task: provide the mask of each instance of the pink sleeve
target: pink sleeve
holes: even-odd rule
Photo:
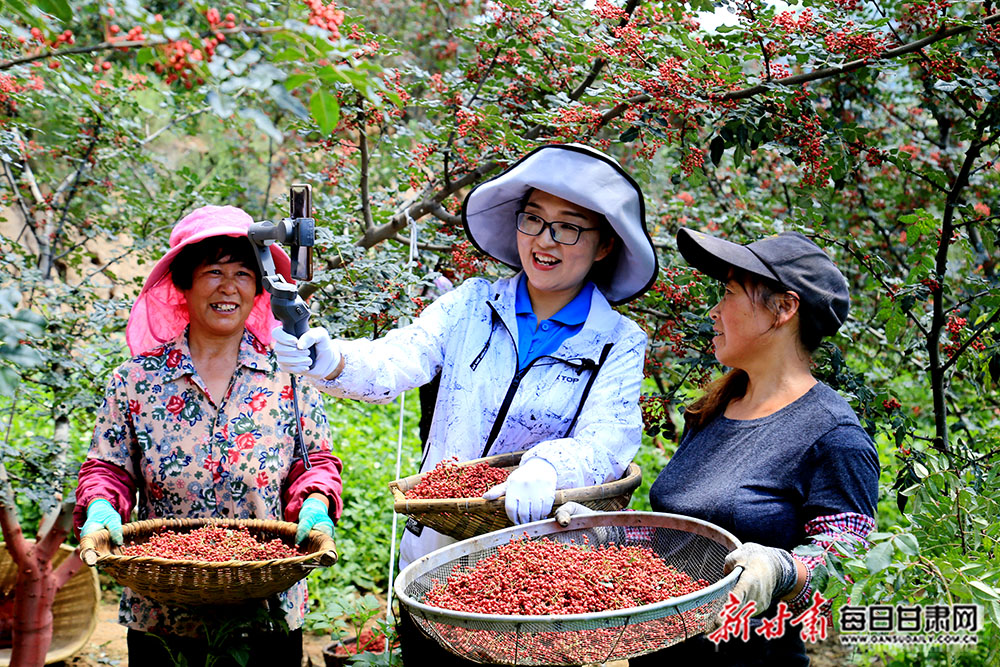
[[[811,585],[813,572],[817,566],[825,562],[825,553],[832,551],[835,542],[847,545],[850,551],[868,546],[867,537],[874,529],[876,525],[874,519],[866,515],[850,512],[820,516],[806,522],[805,532],[811,543],[823,547],[825,552],[816,556],[805,556],[793,553],[794,558],[801,562],[807,570],[807,580],[801,591],[787,603],[794,614],[810,607],[814,591]],[[824,614],[829,615],[832,605],[825,605],[822,609]]]
[[[87,507],[95,499],[107,499],[121,516],[123,522],[128,522],[135,503],[136,486],[132,478],[123,468],[102,460],[90,458],[83,463],[78,475],[78,485],[76,491],[76,506],[74,510],[74,527],[77,534],[86,520]]]
[[[309,453],[311,468],[307,472],[300,458],[294,461],[287,477],[283,494],[284,512],[286,521],[297,522],[299,511],[304,500],[312,493],[321,493],[330,500],[330,515],[334,523],[338,522],[342,512],[342,484],[341,479],[342,461],[327,450],[314,450]]]

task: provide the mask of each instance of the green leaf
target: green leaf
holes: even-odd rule
[[[894,549],[892,541],[887,541],[878,544],[871,549],[867,554],[865,558],[865,563],[868,570],[872,575],[883,570],[890,565],[892,556]]]
[[[156,51],[148,46],[139,50],[136,57],[138,66],[144,65],[156,59]]]
[[[21,0],[5,0],[5,4],[10,7],[27,23],[35,27],[41,28],[45,27],[44,22],[42,21],[21,2]]]
[[[284,81],[284,85],[287,90],[293,90],[306,82],[313,80],[314,76],[307,74],[292,74]]]
[[[35,4],[38,8],[47,13],[56,17],[64,23],[70,23],[73,19],[73,13],[67,1],[65,0],[36,0]]]
[[[908,533],[904,533],[893,538],[896,547],[903,553],[910,556],[917,556],[919,552],[919,544],[915,536]]]
[[[928,470],[924,465],[919,462],[914,462],[913,467],[914,472],[919,478],[923,479],[927,478],[930,474]]]
[[[637,126],[633,125],[626,130],[621,134],[619,139],[623,143],[629,143],[635,140],[639,135],[640,131]]]
[[[839,559],[835,559],[830,553],[826,553],[824,561],[824,564],[820,565],[825,570],[827,575],[833,577],[846,587],[848,585],[846,580],[841,571],[841,563]]]
[[[977,580],[968,581],[970,586],[984,593],[991,598],[998,600],[1000,600],[1000,593],[996,589],[981,581]]]
[[[275,62],[293,62],[301,60],[303,57],[302,51],[293,47],[287,47],[287,48],[276,54],[271,57],[271,60]]]
[[[309,112],[304,105],[285,88],[283,84],[279,83],[275,83],[268,89],[268,93],[278,106],[299,118],[305,120],[309,118]]]
[[[316,121],[319,126],[321,133],[325,136],[331,134],[336,127],[340,116],[340,110],[339,105],[335,96],[323,90],[317,90],[311,97],[309,106],[312,116]]]
[[[283,136],[267,115],[259,109],[244,108],[239,110],[238,115],[243,118],[253,120],[257,127],[265,134],[279,144],[283,140]]]
[[[711,141],[710,148],[710,154],[712,162],[715,166],[719,166],[725,147],[725,142],[721,136],[717,136]]]
[[[214,113],[221,118],[228,118],[234,113],[236,106],[234,101],[230,96],[220,93],[214,90],[210,90],[206,95],[206,100]]]
[[[42,358],[39,352],[35,349],[26,345],[20,344],[11,345],[7,344],[0,344],[0,358],[14,365],[24,368],[31,368],[36,367],[42,363]]]

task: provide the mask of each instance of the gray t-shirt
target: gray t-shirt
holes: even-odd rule
[[[733,533],[738,539],[789,550],[805,542],[804,524],[815,517],[850,512],[874,517],[878,487],[879,463],[875,446],[847,402],[826,384],[818,383],[795,402],[766,417],[749,420],[733,420],[720,416],[697,432],[688,433],[649,491],[653,510],[693,516],[711,522]]]

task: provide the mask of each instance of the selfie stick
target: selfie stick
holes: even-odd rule
[[[294,284],[288,282],[276,270],[269,246],[275,242],[291,245],[291,274],[294,279],[311,280],[311,249],[315,242],[315,222],[311,215],[311,185],[292,185],[291,190],[291,216],[276,223],[268,221],[255,222],[249,226],[248,237],[256,248],[258,265],[261,271],[263,288],[270,296],[272,313],[281,324],[284,331],[299,338],[308,330],[308,320],[311,313]],[[302,425],[296,381],[296,376],[292,373],[290,382],[295,422],[295,438],[305,470],[311,469],[308,452],[301,433]],[[316,349],[310,348],[311,362],[315,362]]]

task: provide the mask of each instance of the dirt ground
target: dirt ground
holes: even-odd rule
[[[126,667],[128,663],[125,628],[117,623],[117,597],[106,594],[99,608],[97,626],[88,643],[82,651],[70,661],[62,663],[62,667]],[[825,642],[808,646],[812,667],[843,667],[849,664],[849,650],[842,646],[834,636]],[[304,633],[305,667],[324,667],[323,648],[331,642],[329,636]],[[625,667],[628,663],[623,661],[618,663],[614,663],[615,667]]]
[[[98,609],[98,622],[94,632],[84,649],[71,660],[61,663],[62,667],[125,667],[129,664],[126,641],[126,629],[117,623],[118,613],[118,596],[105,594]],[[323,656],[323,648],[330,643],[329,635],[315,635],[304,632],[304,652],[307,666],[321,667],[325,664]]]

